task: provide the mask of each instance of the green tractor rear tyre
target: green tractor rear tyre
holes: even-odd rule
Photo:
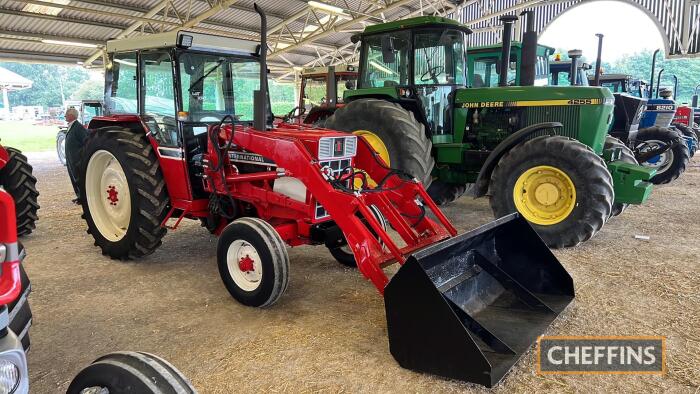
[[[604,150],[619,148],[621,153],[619,161],[631,164],[638,165],[638,163],[634,156],[633,151],[628,147],[619,139],[608,135],[605,142]],[[628,204],[622,203],[613,203],[611,217],[617,216],[621,214],[627,208]]]
[[[431,173],[435,164],[432,154],[432,143],[426,134],[424,125],[417,121],[413,113],[403,108],[398,104],[378,99],[369,98],[355,100],[336,110],[334,114],[326,120],[325,127],[336,130],[352,132],[366,130],[371,132],[381,139],[388,150],[392,168],[401,170],[420,180],[427,189],[432,181]]]
[[[572,247],[590,239],[602,228],[611,213],[614,196],[612,178],[603,160],[584,144],[564,136],[541,136],[517,145],[502,157],[493,172],[489,189],[490,205],[496,217],[501,217],[517,211],[531,224],[548,246],[553,248]]]
[[[455,184],[442,182],[438,179],[434,179],[427,191],[431,198],[439,205],[445,205],[455,201],[461,197],[468,190],[474,185],[472,184]]]

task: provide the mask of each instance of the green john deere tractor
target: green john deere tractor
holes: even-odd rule
[[[637,166],[613,160],[620,150],[604,151],[605,138],[614,107],[614,98],[606,88],[534,87],[538,68],[536,34],[530,26],[525,36],[519,56],[510,61],[512,25],[518,17],[505,15],[501,61],[485,63],[481,86],[475,74],[469,85],[465,38],[471,32],[466,26],[450,19],[426,16],[366,27],[364,32],[353,37],[353,42],[361,41],[358,89],[345,91],[345,105],[326,121],[326,127],[362,134],[390,165],[414,176],[430,187],[431,196],[438,202],[446,203],[460,196],[469,186],[474,197],[489,195],[492,211],[498,217],[517,211],[528,220],[550,247],[569,247],[590,239],[604,224],[611,215],[613,202],[640,204],[649,196],[652,187],[647,181],[654,173]],[[498,76],[498,87],[482,88],[484,77]],[[520,66],[521,76],[515,80],[515,71]]]

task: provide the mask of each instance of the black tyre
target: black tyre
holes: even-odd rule
[[[256,307],[264,307],[274,304],[281,296],[288,286],[289,272],[289,260],[285,244],[277,232],[269,223],[257,218],[241,218],[230,223],[223,231],[218,241],[217,248],[217,259],[220,275],[228,291],[236,300],[245,305]]]
[[[621,153],[619,161],[626,163],[638,165],[638,163],[634,156],[633,151],[628,147],[620,140],[614,137],[607,135],[604,148],[606,150],[612,149],[619,148]],[[617,216],[621,214],[627,208],[628,204],[622,203],[613,203],[611,217]]]
[[[99,358],[78,373],[71,382],[66,394],[81,394],[87,389],[91,389],[89,393],[132,394],[140,393],[147,394],[193,394],[197,392],[189,381],[178,369],[168,362],[154,355],[142,352],[114,352]]]
[[[32,172],[33,168],[28,162],[27,158],[19,150],[9,147],[5,147],[9,155],[9,159],[6,165],[0,171],[0,186],[4,188],[13,198],[15,202],[17,230],[17,236],[29,235],[36,227],[35,223],[38,219],[37,211],[40,207],[38,203],[38,199],[39,193],[36,187],[37,181]]]
[[[438,206],[448,204],[456,200],[466,193],[474,184],[455,184],[442,182],[438,179],[434,179],[427,191],[430,196]]]
[[[609,217],[612,207],[614,193],[611,176],[603,160],[584,144],[564,136],[542,136],[522,143],[513,148],[502,157],[492,175],[489,191],[491,207],[496,217],[501,217],[516,211],[529,221],[548,246],[553,248],[572,247],[591,238],[601,229]]]
[[[114,259],[126,259],[139,258],[153,253],[161,244],[161,240],[167,231],[160,226],[168,211],[169,199],[164,179],[157,159],[152,147],[143,134],[118,127],[107,127],[91,132],[86,143],[84,157],[80,180],[81,200],[84,218],[88,226],[88,232],[95,240],[95,245],[101,248],[102,253]]]
[[[424,125],[417,121],[413,113],[403,108],[398,104],[383,100],[367,98],[355,100],[337,110],[325,123],[325,127],[336,130],[352,132],[362,130],[370,131],[382,141],[388,150],[391,167],[401,170],[420,180],[427,189],[432,181],[431,173],[435,163],[432,154],[432,143],[426,135]]]
[[[689,156],[690,158],[694,157],[696,151],[698,146],[698,138],[696,134],[693,129],[685,125],[676,123],[671,126],[675,127],[683,136],[692,140],[692,147],[693,148],[689,147]]]
[[[346,266],[356,268],[357,264],[353,253],[351,249],[346,243],[340,246],[336,247],[328,247],[331,254],[338,262]],[[372,205],[371,204],[370,209],[382,228],[386,231],[387,225],[387,221],[376,206]],[[371,232],[376,236],[375,232],[370,229]]]
[[[642,153],[663,145],[672,144],[672,148],[640,164],[646,167],[654,168],[658,171],[651,181],[655,184],[667,184],[678,178],[685,171],[689,158],[689,153],[688,148],[681,135],[676,131],[670,129],[653,126],[639,131],[636,138],[635,147],[637,152]]]
[[[67,133],[63,130],[61,130],[57,133],[56,140],[56,144],[57,154],[60,162],[65,166],[67,165],[66,159],[65,146],[66,137]]]

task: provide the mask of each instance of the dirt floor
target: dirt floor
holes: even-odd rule
[[[484,392],[479,386],[400,369],[388,351],[383,301],[372,285],[357,272],[337,264],[324,247],[302,247],[289,250],[292,267],[289,289],[275,306],[262,310],[241,306],[230,297],[219,278],[215,257],[216,239],[192,222],[167,235],[161,248],[154,255],[137,262],[112,261],[101,255],[88,234],[79,207],[71,204],[72,193],[66,172],[52,153],[29,155],[39,179],[41,217],[36,232],[23,240],[29,254],[25,265],[34,286],[30,300],[34,314],[29,362],[32,393],[63,393],[73,374],[103,353],[119,350],[139,350],[159,354],[178,366],[202,393],[265,392]],[[535,374],[535,354],[531,349],[496,388],[494,392],[596,392],[624,390],[628,392],[700,392],[700,192],[700,159],[696,159],[677,183],[656,189],[646,205],[632,208],[610,222],[593,240],[576,248],[555,252],[575,280],[577,299],[546,333],[552,335],[666,335],[668,373],[664,376],[540,376]],[[444,210],[462,231],[492,220],[487,201],[464,198]],[[635,235],[649,235],[649,240],[634,239]]]

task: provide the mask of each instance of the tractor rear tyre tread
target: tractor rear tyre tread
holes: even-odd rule
[[[456,184],[443,182],[438,179],[434,179],[427,191],[430,196],[437,205],[445,205],[455,201],[467,192],[474,184]]]
[[[244,217],[231,222],[222,232],[217,243],[217,262],[220,275],[225,286],[233,298],[245,305],[255,307],[267,307],[277,302],[289,285],[289,259],[285,244],[275,229],[268,223],[258,218]],[[231,245],[238,240],[244,241],[252,246],[258,254],[262,268],[262,276],[259,284],[255,289],[247,290],[237,285],[230,271],[227,256]]]
[[[592,238],[604,225],[611,213],[614,196],[612,178],[602,158],[585,145],[576,140],[562,136],[541,136],[522,143],[514,147],[502,157],[493,172],[489,189],[490,205],[496,217],[501,217],[516,211],[513,194],[517,179],[527,170],[534,167],[544,165],[555,167],[565,172],[573,183],[576,190],[576,203],[570,214],[561,222],[551,225],[540,225],[531,223],[533,227],[548,246],[554,248],[573,247]]]
[[[335,130],[353,132],[359,130],[367,130],[377,135],[388,148],[391,167],[401,170],[417,178],[427,189],[432,181],[431,173],[435,164],[432,154],[432,143],[426,134],[424,125],[417,121],[413,113],[403,108],[399,104],[379,99],[368,98],[355,100],[336,110],[334,114],[326,120],[324,127]]]
[[[697,150],[698,144],[698,138],[695,132],[691,128],[687,126],[682,124],[675,123],[671,125],[681,132],[682,135],[691,139],[694,141],[692,150],[689,150],[689,158],[693,158]]]
[[[605,143],[604,150],[619,148],[621,153],[619,161],[631,164],[638,165],[637,161],[632,150],[628,147],[619,139],[608,135],[606,138]],[[629,204],[623,203],[613,203],[611,217],[617,216],[625,211]]]
[[[654,126],[639,131],[636,137],[636,145],[648,140],[656,140],[668,143],[671,142],[680,141],[671,150],[674,156],[673,164],[665,171],[661,173],[657,172],[656,176],[652,177],[651,182],[656,185],[667,184],[675,180],[685,171],[690,157],[688,148],[682,138],[682,134],[671,129]]]
[[[5,167],[0,170],[0,184],[13,198],[15,202],[16,212],[17,236],[29,235],[36,227],[35,223],[38,219],[37,211],[40,207],[38,203],[38,199],[39,193],[36,187],[37,179],[32,173],[33,169],[28,162],[27,157],[18,150],[10,147],[5,147],[9,155],[9,159]]]
[[[81,200],[84,218],[89,226],[87,231],[95,240],[95,245],[101,248],[103,254],[115,259],[127,260],[140,258],[151,254],[160,246],[167,231],[161,225],[167,214],[170,202],[166,184],[159,163],[152,146],[144,134],[120,127],[104,127],[91,132],[85,144],[85,154],[80,179]],[[120,163],[128,182],[131,201],[131,213],[130,222],[126,233],[119,241],[113,242],[105,238],[97,228],[90,213],[86,193],[86,177],[88,164],[93,154],[100,150],[105,150],[111,153]]]

